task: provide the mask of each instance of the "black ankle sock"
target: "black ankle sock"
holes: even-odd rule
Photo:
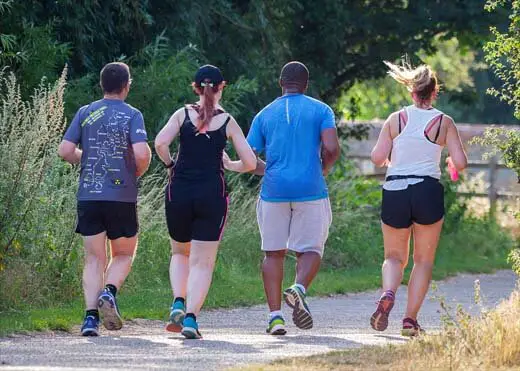
[[[187,313],[185,317],[187,318],[191,317],[192,318],[196,321],[196,315],[195,317],[194,313]]]
[[[90,310],[86,310],[86,312],[85,317],[89,316],[93,316],[94,317],[98,320],[99,320],[99,311],[96,309],[88,309]]]
[[[185,299],[182,297],[175,297],[174,302],[174,303],[178,302],[182,302],[180,303],[185,304]]]
[[[113,296],[116,296],[117,292],[117,288],[113,285],[112,284],[108,284],[104,287],[107,289],[111,292]]]

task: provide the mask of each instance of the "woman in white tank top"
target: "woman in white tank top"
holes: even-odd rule
[[[444,214],[444,190],[439,181],[441,174],[440,166],[442,149],[447,146],[450,155],[447,160],[449,166],[459,171],[463,170],[467,164],[467,158],[456,127],[451,117],[432,107],[432,103],[436,98],[439,88],[436,76],[429,66],[411,67],[405,63],[401,66],[385,62],[389,69],[389,75],[398,82],[406,86],[411,94],[413,104],[397,112],[392,113],[385,122],[371,156],[373,162],[378,166],[388,166],[386,181],[383,187],[383,198],[381,215],[385,257],[382,269],[383,293],[371,318],[371,325],[375,330],[383,331],[387,328],[389,314],[394,304],[395,294],[403,278],[403,272],[408,262],[410,238],[413,230],[414,248],[414,265],[408,286],[408,303],[401,333],[406,336],[415,336],[422,331],[417,321],[417,315],[429,287],[435,255],[442,227]]]

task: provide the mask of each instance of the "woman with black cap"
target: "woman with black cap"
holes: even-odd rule
[[[248,144],[241,129],[233,117],[224,111],[219,104],[225,84],[221,71],[216,66],[206,65],[199,68],[192,84],[194,92],[199,96],[199,101],[179,109],[170,118],[155,140],[155,149],[169,172],[169,180],[165,193],[165,204],[167,224],[171,239],[172,255],[170,266],[170,277],[174,298],[170,313],[169,321],[166,327],[167,331],[180,332],[187,338],[197,339],[201,337],[196,319],[206,297],[211,281],[218,248],[226,221],[229,203],[224,176],[223,158],[224,148],[228,139],[232,141],[240,160],[231,162],[234,171],[247,172],[254,170],[256,166],[256,156]],[[169,146],[177,135],[180,135],[179,151],[175,160],[170,157]]]

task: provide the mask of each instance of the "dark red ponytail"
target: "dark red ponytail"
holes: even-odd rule
[[[213,118],[215,110],[215,95],[218,91],[218,86],[211,86],[208,82],[202,89],[203,103],[200,108],[198,122],[198,127],[199,131],[204,132],[206,131],[212,118]]]
[[[216,102],[215,101],[215,96],[218,91],[219,87],[214,85],[209,82],[202,82],[201,85],[194,84],[195,93],[202,97],[203,97],[203,102],[198,112],[199,116],[197,122],[197,127],[199,132],[206,132],[210,122],[214,115]]]

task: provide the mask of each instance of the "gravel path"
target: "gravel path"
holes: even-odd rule
[[[404,309],[406,291],[400,288],[388,331],[377,334],[369,328],[368,321],[379,293],[375,291],[325,298],[310,298],[310,307],[314,317],[315,328],[302,332],[289,323],[287,337],[274,337],[264,334],[267,316],[265,306],[203,312],[199,318],[204,340],[183,340],[181,336],[165,332],[161,321],[141,320],[127,321],[122,331],[115,333],[103,332],[100,338],[83,338],[72,334],[56,333],[38,334],[34,336],[17,336],[0,339],[0,370],[69,370],[78,368],[96,370],[125,369],[129,370],[152,369],[215,370],[244,364],[269,362],[282,357],[301,356],[371,344],[401,343],[407,340],[399,336],[400,322]],[[430,292],[420,315],[420,322],[427,331],[439,328],[441,315],[438,302],[432,296],[443,295],[448,303],[459,303],[475,314],[480,309],[473,303],[474,281],[479,278],[485,306],[490,308],[509,295],[515,286],[516,279],[512,271],[500,271],[491,275],[462,275],[437,283],[437,292]],[[290,319],[288,309],[285,316]]]

